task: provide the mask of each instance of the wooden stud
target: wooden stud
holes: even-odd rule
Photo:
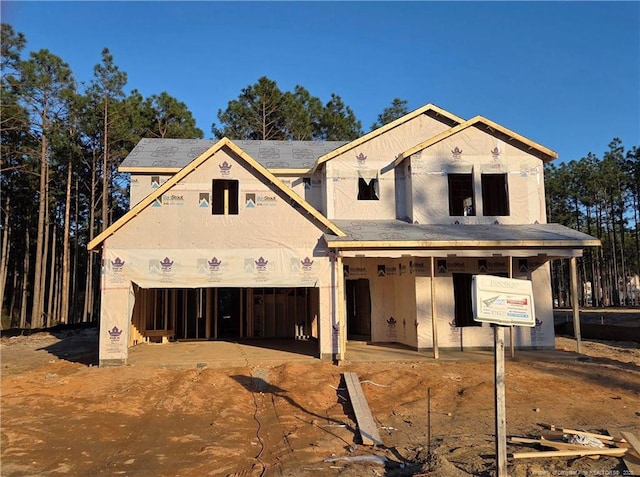
[[[596,438],[602,440],[616,441],[620,442],[620,440],[613,437],[614,436],[594,433],[567,428],[557,427],[555,425],[545,424],[539,424],[543,427],[547,428],[552,431],[556,431],[565,434],[569,434],[582,435]]]
[[[624,448],[607,448],[603,449],[597,449],[573,450],[551,451],[523,452],[514,453],[510,456],[515,459],[528,458],[538,458],[561,457],[580,457],[584,456],[607,455],[618,457],[622,457],[628,450]]]
[[[343,374],[356,419],[358,429],[364,445],[383,445],[382,441],[372,416],[357,375],[356,373],[348,372]]]

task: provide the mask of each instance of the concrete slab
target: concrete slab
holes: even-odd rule
[[[313,341],[297,340],[247,340],[243,341],[209,341],[173,342],[166,344],[141,344],[130,349],[128,363],[132,366],[141,366],[176,369],[213,367],[218,368],[273,366],[290,362],[319,362],[317,344]],[[380,362],[458,362],[489,361],[493,360],[493,350],[440,350],[440,359],[435,361],[431,350],[417,351],[398,344],[372,344],[364,342],[348,342],[345,357],[347,363]],[[581,356],[575,353],[552,350],[521,351],[516,349],[515,360],[550,361],[577,360]],[[512,359],[507,356],[507,361]]]
[[[190,368],[203,368],[207,367],[224,368],[265,365],[274,365],[294,361],[305,361],[312,362],[317,361],[317,343],[312,341],[294,340],[254,340],[241,342],[231,341],[208,341],[174,342],[166,344],[141,344],[130,349],[129,354],[128,364],[132,366],[142,366],[177,369]]]

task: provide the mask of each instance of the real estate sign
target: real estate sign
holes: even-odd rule
[[[474,321],[485,322],[508,326],[524,326],[535,327],[535,320],[532,284],[530,280],[511,279],[488,275],[473,275],[472,280],[472,298]]]

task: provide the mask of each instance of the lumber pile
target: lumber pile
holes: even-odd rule
[[[509,442],[516,445],[531,444],[551,450],[539,450],[513,453],[509,456],[514,459],[562,457],[581,457],[586,456],[597,459],[601,456],[610,456],[623,458],[627,466],[633,466],[636,460],[640,461],[640,441],[631,432],[621,432],[621,437],[616,437],[611,435],[595,433],[543,424],[542,426],[547,428],[547,432],[540,434],[537,438],[517,437],[510,437]]]

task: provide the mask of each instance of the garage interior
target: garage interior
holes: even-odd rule
[[[147,289],[134,286],[135,300],[132,315],[133,332],[130,338],[131,345],[147,342],[155,342],[209,340],[263,339],[318,340],[319,293],[314,287],[264,288],[242,288],[236,287],[198,288],[194,289],[174,288]]]

